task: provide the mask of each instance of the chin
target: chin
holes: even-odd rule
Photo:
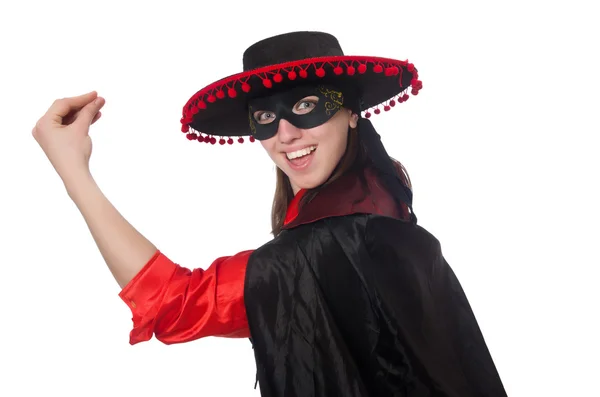
[[[328,176],[324,175],[317,174],[315,175],[307,175],[300,178],[292,180],[294,184],[301,189],[306,189],[306,190],[315,188],[321,185],[326,182]]]

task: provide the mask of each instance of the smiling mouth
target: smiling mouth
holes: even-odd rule
[[[310,163],[318,146],[314,145],[293,152],[285,153],[286,158],[288,163],[292,169],[296,170],[300,170],[306,168]]]
[[[292,152],[286,153],[286,157],[290,160],[301,158],[312,153],[317,147],[318,146],[314,145]]]

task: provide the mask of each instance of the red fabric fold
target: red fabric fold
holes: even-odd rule
[[[164,344],[182,343],[208,336],[235,337],[250,337],[245,311],[243,293],[245,272],[248,258],[253,251],[249,250],[230,256],[219,257],[206,270],[199,268],[191,270],[176,264],[158,250],[140,271],[122,290],[119,295],[132,311],[133,328],[130,333],[130,345],[151,339],[153,335]]]

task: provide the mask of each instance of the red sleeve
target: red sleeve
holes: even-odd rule
[[[198,268],[192,270],[176,265],[158,250],[155,254],[133,279],[119,293],[120,298],[128,305],[132,313],[133,328],[130,333],[130,344],[134,344],[152,339],[153,334],[157,339],[166,344],[182,343],[208,336],[237,337],[249,337],[249,332],[244,303],[243,294],[245,272],[248,258],[252,251],[244,251],[233,256],[219,257],[206,270]]]

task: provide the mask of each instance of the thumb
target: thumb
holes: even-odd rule
[[[105,102],[104,98],[98,96],[98,98],[81,109],[75,120],[72,124],[77,124],[81,128],[86,128],[90,126],[94,122],[97,115],[100,109],[104,106]]]

